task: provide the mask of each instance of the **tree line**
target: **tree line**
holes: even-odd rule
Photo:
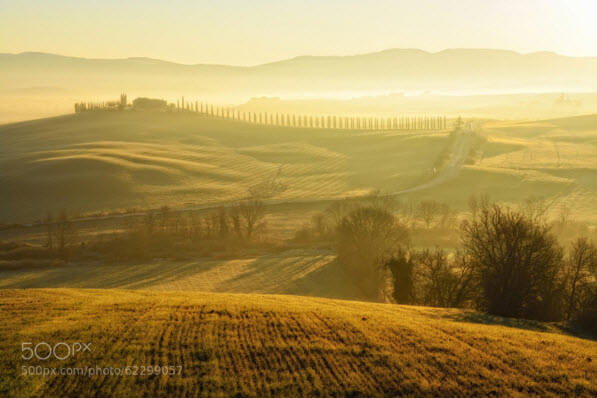
[[[311,115],[264,112],[245,112],[234,108],[218,106],[211,104],[195,101],[186,101],[183,97],[175,103],[167,103],[163,100],[144,98],[138,98],[133,101],[133,109],[156,110],[172,112],[179,112],[194,113],[209,117],[226,119],[256,124],[274,126],[300,128],[350,129],[363,130],[444,130],[448,128],[447,118],[443,116],[405,116],[383,117],[370,117],[326,115]],[[97,102],[79,102],[74,105],[75,113],[109,110],[123,110],[129,107],[125,97],[119,101]]]
[[[247,112],[227,107],[215,106],[211,104],[197,102],[185,102],[184,98],[178,100],[174,109],[179,112],[194,112],[208,116],[265,125],[305,128],[357,129],[381,130],[388,129],[423,130],[444,130],[448,125],[446,116],[408,116],[382,117],[353,117],[330,115],[307,115],[264,112]]]

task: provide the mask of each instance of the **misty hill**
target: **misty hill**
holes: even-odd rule
[[[207,97],[217,95],[238,96],[276,94],[285,94],[300,90],[301,94],[312,93],[328,93],[332,91],[404,90],[481,91],[495,90],[504,91],[584,91],[597,90],[597,57],[569,57],[547,52],[524,54],[511,51],[476,49],[454,49],[433,53],[412,49],[393,49],[379,52],[352,56],[303,56],[272,63],[248,67],[217,65],[186,65],[146,58],[108,59],[88,59],[40,53],[0,54],[0,86],[4,90],[27,89],[33,87],[55,87],[80,92],[92,91],[100,95],[123,91],[137,93],[159,93],[166,96],[191,95]]]
[[[25,222],[44,217],[47,211],[56,211],[65,208],[73,212],[86,212],[133,207],[152,208],[168,205],[172,206],[213,204],[238,200],[246,196],[248,188],[272,176],[282,166],[281,181],[288,187],[276,199],[340,198],[382,188],[401,189],[411,186],[428,174],[435,160],[448,142],[448,132],[428,131],[388,131],[379,133],[325,129],[303,129],[260,125],[201,117],[195,114],[132,112],[92,112],[4,125],[0,126],[0,185],[6,188],[0,190],[0,222],[14,221]]]
[[[133,208],[184,207],[230,202],[246,197],[248,188],[272,176],[282,167],[281,182],[288,188],[274,199],[283,200],[321,200],[359,195],[377,189],[392,193],[414,186],[431,177],[436,160],[451,146],[448,131],[355,131],[324,129],[303,129],[256,125],[235,121],[206,118],[193,114],[134,112],[93,112],[11,124],[0,126],[0,185],[6,188],[0,190],[0,222],[30,222],[44,217],[47,211],[66,209],[75,214]],[[498,201],[519,202],[533,196],[555,199],[576,209],[578,217],[595,220],[597,138],[597,114],[582,117],[526,122],[487,122],[482,129],[486,140],[472,150],[466,163],[453,179],[429,189],[410,194],[409,199],[415,200],[440,198],[456,208],[466,208],[467,199],[472,193],[486,192]]]

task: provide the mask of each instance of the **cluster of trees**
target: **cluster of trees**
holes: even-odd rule
[[[193,253],[208,254],[217,251],[243,247],[250,243],[259,241],[266,228],[265,218],[266,214],[264,202],[259,198],[250,198],[234,205],[207,212],[190,212],[174,211],[165,205],[157,210],[149,210],[143,216],[127,215],[123,217],[124,232],[117,232],[101,235],[85,243],[77,235],[75,224],[63,209],[56,217],[50,212],[44,222],[46,230],[45,248],[47,256],[65,260],[86,258],[90,255],[95,256],[100,255],[102,259],[125,260],[145,260],[155,257],[187,256]]]
[[[483,196],[471,198],[469,204],[471,216],[459,227],[461,243],[460,249],[452,253],[438,248],[433,250],[412,248],[410,240],[412,233],[408,218],[403,216],[405,206],[393,202],[388,198],[373,196],[364,200],[338,202],[331,206],[326,213],[315,216],[308,227],[303,229],[297,237],[313,236],[330,238],[335,243],[338,259],[364,295],[371,299],[384,300],[390,296],[399,303],[447,307],[470,307],[500,316],[552,321],[561,320],[575,320],[595,329],[597,320],[597,247],[586,237],[576,238],[565,250],[553,234],[553,223],[547,222],[545,205],[541,201],[529,200],[518,210],[490,203],[488,198]],[[418,206],[419,221],[426,228],[441,217],[430,217],[440,205],[421,202]]]
[[[596,325],[597,297],[597,247],[585,237],[577,238],[566,251],[559,243],[551,231],[551,227],[542,217],[496,205],[489,205],[481,208],[473,219],[463,222],[461,230],[462,251],[448,255],[442,250],[409,250],[399,249],[385,264],[392,274],[394,284],[393,295],[396,302],[449,307],[472,307],[500,316],[552,321],[563,320],[577,320],[594,329]]]
[[[94,111],[117,110],[122,110],[128,107],[127,99],[127,95],[123,93],[118,101],[89,102],[79,102],[74,104],[75,113],[88,112]]]
[[[169,207],[165,206],[156,211],[148,211],[140,222],[129,227],[132,233],[151,235],[178,235],[192,241],[230,238],[251,239],[257,234],[265,230],[265,205],[260,199],[252,198],[229,207],[221,207],[214,211],[203,214],[195,212],[184,213],[171,211]]]
[[[155,210],[149,210],[140,215],[133,210],[118,214],[123,222],[121,230],[97,235],[91,240],[75,245],[76,238],[74,224],[64,210],[55,218],[50,212],[44,223],[47,230],[46,249],[66,257],[74,254],[76,258],[85,257],[118,260],[145,260],[153,258],[187,258],[192,255],[209,255],[216,252],[238,251],[236,249],[266,247],[273,243],[263,239],[266,227],[266,208],[264,200],[280,193],[288,188],[280,180],[282,169],[278,168],[272,176],[265,178],[248,188],[247,197],[233,205],[225,206],[210,210],[192,211],[172,210],[167,205]]]
[[[318,241],[335,239],[339,227],[344,217],[357,208],[370,207],[387,212],[400,221],[400,225],[411,234],[415,232],[430,232],[445,233],[457,224],[458,216],[457,212],[446,203],[433,200],[409,201],[400,202],[389,197],[382,196],[375,192],[365,198],[347,199],[335,202],[322,213],[315,214],[310,221],[297,231],[295,239],[299,241]]]
[[[135,99],[132,103],[133,109],[137,110],[158,111],[162,111],[167,110],[168,106],[166,100],[141,97]]]
[[[122,229],[98,235],[84,243],[76,245],[72,239],[66,243],[65,250],[71,254],[70,258],[81,260],[122,261],[147,261],[158,258],[188,259],[194,256],[229,255],[245,249],[256,249],[269,246],[269,242],[263,238],[266,226],[265,217],[265,205],[261,199],[251,198],[233,205],[208,211],[188,211],[172,210],[167,205],[155,210],[150,210],[141,215],[130,214],[122,217]],[[55,231],[63,231],[62,223],[46,224]],[[58,242],[54,239],[51,244]]]

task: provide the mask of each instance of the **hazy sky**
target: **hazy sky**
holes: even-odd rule
[[[525,52],[548,50],[568,55],[597,55],[597,0],[316,0],[68,0],[0,0],[0,52],[40,51],[78,56],[105,58],[144,56],[186,63],[221,63],[243,65],[258,64],[301,55],[342,55],[369,52],[390,48],[418,48],[429,51],[460,47],[509,49]]]

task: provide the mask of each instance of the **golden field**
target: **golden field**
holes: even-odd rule
[[[487,316],[472,311],[403,306],[293,296],[71,289],[29,289],[25,290],[0,290],[0,366],[1,372],[0,391],[11,396],[130,396],[164,396],[168,394],[191,396],[228,396],[251,397],[291,396],[594,396],[597,392],[597,342],[563,334],[553,325]],[[163,365],[183,366],[180,374],[152,376],[19,376],[22,365],[53,367],[113,367]],[[54,359],[25,361],[20,358],[22,341],[35,342],[91,342],[91,352],[80,353],[63,361]]]

